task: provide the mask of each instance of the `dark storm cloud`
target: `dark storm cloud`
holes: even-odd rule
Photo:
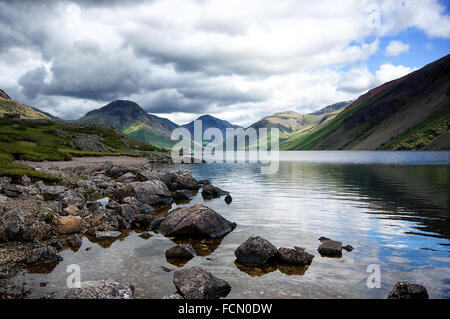
[[[44,66],[41,66],[26,73],[19,79],[19,83],[22,87],[22,93],[29,99],[33,99],[44,90],[45,85],[44,81],[48,73]]]

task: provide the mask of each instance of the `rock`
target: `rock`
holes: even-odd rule
[[[20,196],[22,192],[20,190],[17,186],[12,184],[7,184],[9,185],[5,185],[1,188],[3,189],[3,193],[8,197],[12,198],[16,198]]]
[[[342,255],[342,242],[338,241],[331,240],[327,239],[329,240],[323,240],[321,244],[318,249],[318,251],[321,255],[322,256],[328,256],[333,257]]]
[[[113,200],[109,200],[107,204],[104,206],[108,209],[110,209],[114,210],[118,208],[120,204],[117,201]]]
[[[55,217],[55,222],[57,230],[58,233],[62,234],[77,233],[81,231],[81,224],[82,220],[80,216],[61,216],[56,218]]]
[[[177,245],[171,248],[170,248],[165,252],[166,258],[177,259],[189,260],[195,257],[196,255],[195,251],[191,245],[187,244],[188,245]]]
[[[79,214],[79,210],[77,206],[73,205],[71,205],[67,206],[64,210],[64,211],[67,215],[76,216]]]
[[[23,186],[27,186],[31,185],[32,181],[31,180],[27,175],[22,175],[24,176],[20,177],[18,183]]]
[[[246,242],[242,243],[235,251],[236,261],[241,264],[264,265],[272,261],[278,255],[278,251],[276,247],[268,241],[261,237],[257,236],[248,238]]]
[[[139,209],[129,204],[123,204],[118,206],[117,211],[127,222],[131,224],[134,220],[136,216],[140,213]]]
[[[50,246],[45,246],[37,248],[34,249],[27,253],[26,256],[25,262],[28,264],[39,264],[53,262],[58,261],[63,259],[59,256],[55,247],[48,245]]]
[[[145,233],[141,233],[139,236],[139,237],[144,239],[148,239],[154,236],[148,232],[143,232]]]
[[[323,236],[319,238],[319,241],[323,242],[324,241],[331,240],[329,238],[325,237],[323,237]]]
[[[199,267],[193,267],[189,269],[185,269],[174,272],[174,276],[173,281],[180,295],[186,299],[218,299],[219,297],[227,295],[231,289],[230,285],[225,281],[214,276],[210,272]]]
[[[294,249],[286,248],[279,248],[278,251],[279,259],[281,263],[294,266],[301,266],[310,265],[314,257],[313,255],[308,253],[303,250],[305,249],[299,248],[298,247]]]
[[[0,228],[0,240],[5,241],[17,239],[21,239],[21,232],[24,225],[25,217],[26,213],[19,208],[16,208],[6,213],[5,213],[1,221]]]
[[[228,205],[231,204],[232,200],[232,198],[230,194],[227,194],[224,199],[225,201]]]
[[[171,185],[170,184],[171,178],[171,173],[166,171],[154,171],[142,170],[136,173],[136,179],[141,182],[145,181],[154,180],[158,180],[162,182],[167,186]]]
[[[349,252],[355,249],[350,245],[345,245],[347,246],[344,246],[341,248]]]
[[[122,200],[123,205],[124,204],[127,204],[132,205],[138,207],[142,205],[143,204],[136,199],[137,198],[131,197],[127,197]]]
[[[117,178],[117,181],[123,183],[128,183],[135,182],[137,180],[135,175],[133,173],[129,172],[127,173],[126,173]]]
[[[170,183],[169,188],[172,192],[173,191],[184,189],[193,190],[197,190],[201,187],[189,171],[178,171],[176,172],[172,172],[170,178]]]
[[[231,231],[236,227],[236,223],[233,223],[227,220],[213,210],[201,204],[197,204],[189,207],[178,208],[169,213],[169,215],[163,219],[158,228],[158,231],[164,235],[170,237],[188,237],[216,238],[226,234]]]
[[[429,297],[427,290],[424,286],[416,284],[412,284],[406,281],[403,282],[399,281],[394,286],[393,290],[388,294],[388,299],[428,299]]]
[[[193,198],[194,196],[192,192],[188,190],[183,189],[181,190],[177,190],[173,192],[172,191],[172,196],[174,200],[189,200]]]
[[[76,185],[81,192],[83,193],[92,194],[98,191],[98,189],[96,185],[93,181],[85,180],[78,180],[76,183]]]
[[[167,295],[162,297],[162,299],[184,299],[183,296],[182,296],[178,293],[171,293]]]
[[[0,204],[3,204],[7,202],[8,199],[9,198],[3,195],[0,195]]]
[[[87,202],[86,203],[86,208],[91,212],[95,211],[98,208],[102,205],[100,202],[96,201],[89,201]]]
[[[50,238],[51,234],[51,226],[45,222],[30,218],[25,220],[25,222],[22,228],[21,240],[24,241],[34,242],[35,241],[41,241]]]
[[[172,196],[166,185],[162,181],[152,180],[154,181],[140,182],[134,182],[123,186],[118,189],[115,195],[120,201],[127,197],[135,197],[139,201],[144,204],[154,205],[155,204],[167,204],[173,202]]]
[[[81,288],[70,288],[65,297],[65,299],[133,299],[134,288],[130,285],[121,283],[117,281],[113,280],[101,280],[99,281],[90,281],[81,283]]]
[[[66,189],[62,186],[46,186],[42,189],[41,187],[41,191],[44,199],[46,201],[60,200],[64,197],[62,196]]]
[[[61,195],[62,199],[61,198],[62,207],[65,208],[69,206],[75,206],[79,208],[83,208],[85,205],[85,201],[86,203],[84,196],[79,193],[72,190],[68,190]]]
[[[208,184],[212,184],[211,183],[210,181],[205,179],[206,180],[199,180],[198,183],[199,184],[203,186]]]
[[[108,153],[109,149],[102,143],[103,139],[103,138],[97,135],[93,134],[79,134],[70,142],[69,143],[70,145],[75,147],[83,151],[94,152]]]
[[[220,197],[221,196],[229,194],[228,192],[221,189],[210,184],[208,184],[204,186],[202,190],[202,196],[207,199],[216,198]]]
[[[64,243],[69,246],[72,247],[77,248],[82,246],[82,239],[79,235],[75,234],[75,235],[69,237],[65,239]]]
[[[96,231],[95,234],[96,240],[102,240],[113,239],[118,237],[121,236],[122,233],[117,231]]]

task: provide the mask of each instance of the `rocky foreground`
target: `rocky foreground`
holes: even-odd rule
[[[200,190],[205,199],[224,197],[227,204],[232,202],[231,194],[210,184],[208,180],[198,181],[187,171],[154,170],[149,166],[124,166],[106,162],[100,165],[58,168],[46,167],[45,172],[61,177],[59,185],[49,185],[41,181],[33,181],[25,175],[16,180],[0,176],[0,298],[28,298],[30,291],[24,286],[15,286],[9,279],[25,267],[59,262],[62,258],[58,252],[65,247],[76,249],[82,245],[82,237],[86,236],[95,241],[113,240],[122,235],[122,231],[135,229],[146,230],[141,236],[152,236],[148,231],[153,231],[169,237],[182,238],[204,238],[213,239],[222,237],[233,230],[237,225],[206,206],[199,204],[174,209],[163,215],[157,214],[158,210],[179,201],[188,202]],[[277,248],[262,237],[253,236],[235,249],[235,265],[244,271],[249,269],[269,267],[292,267],[304,270],[312,263],[314,256],[301,247]],[[173,282],[175,292],[163,298],[167,299],[212,299],[226,296],[232,290],[228,283],[198,266],[174,272]],[[80,287],[68,289],[66,299],[133,299],[134,286],[105,278],[98,281],[82,282]],[[425,287],[404,282],[396,285],[388,298],[428,298]],[[321,237],[318,252],[323,257],[340,257],[343,250],[350,251],[354,248],[350,245],[342,246],[341,242]],[[183,264],[197,255],[191,244],[175,245],[166,251],[166,258]],[[53,296],[41,296],[49,299]]]

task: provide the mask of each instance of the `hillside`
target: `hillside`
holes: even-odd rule
[[[278,128],[280,135],[280,147],[290,143],[291,139],[295,139],[316,127],[325,124],[332,119],[344,108],[350,104],[350,102],[340,102],[325,107],[313,113],[305,114],[301,114],[294,111],[288,111],[275,113],[260,120],[249,126],[249,127],[257,129],[264,128],[270,129],[271,128]],[[269,137],[270,135],[270,131],[268,131]]]
[[[149,151],[160,151],[157,147],[134,140],[118,130],[108,127],[96,125],[70,123],[61,121],[19,120],[0,119],[0,176],[19,177],[26,174],[30,177],[50,178],[43,173],[22,165],[13,163],[14,160],[29,160],[33,161],[54,160],[69,160],[74,156],[87,156],[120,155],[143,156]]]
[[[22,104],[10,98],[6,92],[0,89],[0,117],[5,116],[2,114],[9,114],[13,113],[16,114],[20,114],[21,119],[37,119],[48,120],[51,118],[44,113],[38,110],[28,106]]]
[[[386,149],[402,150],[417,149],[450,149],[449,129],[450,125],[450,55],[449,55],[401,78],[384,84],[368,92],[360,97],[325,125],[320,125],[306,133],[289,139],[289,143],[284,143],[282,149],[288,150],[301,149],[346,149],[363,150]]]
[[[132,101],[124,100],[118,100],[112,102],[101,108],[89,112],[84,116],[76,121],[80,123],[91,123],[108,125],[113,127],[140,141],[152,144],[161,147],[170,147],[174,144],[170,139],[171,132],[174,128],[178,127],[178,125],[166,119],[149,114],[136,103]]]

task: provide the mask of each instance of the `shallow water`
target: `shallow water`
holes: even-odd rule
[[[105,248],[84,238],[83,245],[77,252],[66,250],[61,253],[64,259],[55,266],[25,271],[15,280],[28,283],[35,297],[56,291],[56,296],[64,296],[67,275],[66,268],[69,264],[78,264],[81,268],[81,280],[93,280],[111,278],[129,282],[136,287],[136,298],[159,298],[175,290],[172,280],[174,270],[199,265],[209,270],[216,276],[229,282],[233,288],[227,298],[385,298],[396,281],[405,280],[425,285],[431,298],[450,298],[450,152],[282,152],[277,174],[262,175],[258,164],[247,163],[182,165],[169,168],[190,170],[197,179],[209,179],[216,186],[229,191],[234,199],[230,206],[222,198],[203,201],[200,193],[187,205],[202,202],[238,225],[236,229],[219,241],[200,241],[192,242],[199,255],[184,265],[172,265],[166,261],[164,253],[175,242],[158,234],[147,240],[140,238],[136,232],[128,232]],[[234,249],[251,235],[260,235],[279,247],[301,246],[316,256],[309,268],[287,268],[247,269],[235,264]],[[321,235],[352,245],[355,249],[351,252],[343,251],[342,258],[323,258],[317,252]],[[368,275],[367,266],[377,264],[381,271],[381,288],[368,288],[366,283]],[[40,287],[41,282],[47,283],[45,287]],[[168,272],[162,266],[172,270]]]

